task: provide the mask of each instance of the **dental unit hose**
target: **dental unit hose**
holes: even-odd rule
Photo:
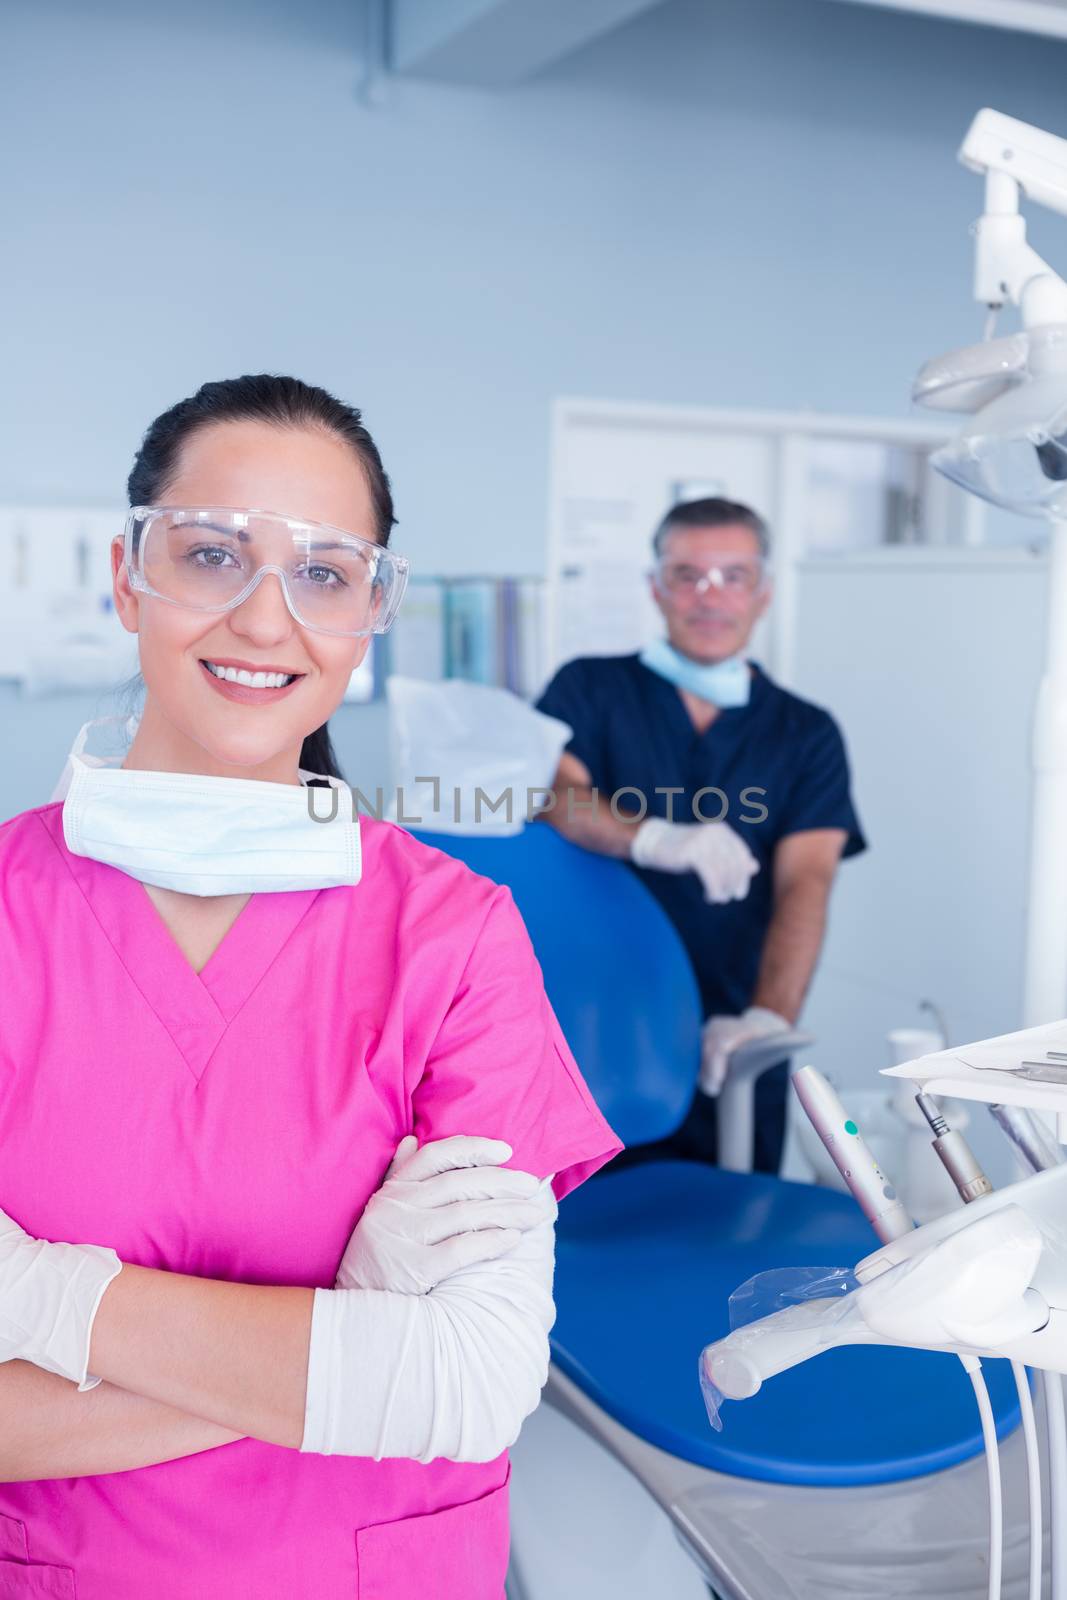
[[[934,1134],[933,1147],[965,1205],[991,1192],[993,1187],[964,1138],[952,1130],[934,1100],[920,1091],[914,1099]],[[1019,1400],[1026,1452],[1029,1512],[1029,1600],[1040,1600],[1043,1550],[1040,1469],[1033,1404],[1025,1369],[1016,1361],[1010,1362]],[[974,1385],[981,1415],[990,1482],[990,1594],[999,1594],[1002,1553],[1002,1504],[997,1441],[984,1382],[980,1375],[980,1363],[975,1359],[961,1357]],[[1017,1125],[1006,1130],[1018,1146],[1022,1130]],[[993,1590],[994,1574],[998,1580]]]

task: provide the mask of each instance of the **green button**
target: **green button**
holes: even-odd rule
[[[858,1127],[852,1119],[845,1121],[844,1128],[845,1132],[851,1135],[858,1135]]]

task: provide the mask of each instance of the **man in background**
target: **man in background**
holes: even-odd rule
[[[574,731],[554,778],[555,808],[546,817],[563,835],[586,848],[628,861],[670,915],[694,963],[705,1013],[699,1088],[686,1121],[670,1140],[639,1148],[640,1156],[670,1155],[712,1162],[716,1159],[716,1098],[738,1045],[790,1028],[797,1022],[823,944],[829,899],[839,861],[866,848],[852,800],[845,744],[830,713],[780,688],[745,654],[752,632],[771,601],[768,532],[762,519],[748,507],[716,497],[673,506],[655,531],[651,592],[666,624],[666,637],[637,654],[573,660],[559,670],[539,700],[539,709],[568,723]],[[765,1072],[756,1085],[756,1170],[777,1171],[784,1139],[787,1063]],[[639,791],[620,798],[613,815],[611,796],[625,788]]]

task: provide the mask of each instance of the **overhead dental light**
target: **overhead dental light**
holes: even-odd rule
[[[976,115],[958,155],[963,164],[985,178],[985,211],[976,224],[975,298],[990,309],[986,340],[927,361],[914,381],[913,400],[930,408],[974,414],[961,433],[934,453],[931,461],[940,472],[970,492],[1010,511],[1047,520],[1051,532],[1046,667],[1037,702],[1033,747],[1034,785],[1023,1020],[1028,1026],[1067,1015],[1067,283],[1028,245],[1020,204],[1023,197],[1067,216],[1067,140],[986,108]],[[1022,330],[1007,337],[991,338],[995,315],[1008,303],[1018,307]]]
[[[1067,216],[1067,140],[986,108],[977,114],[958,153],[962,164],[985,178],[985,211],[975,225],[976,256],[974,286],[975,299],[997,312],[1007,303],[1018,305],[1024,330],[1055,323],[1067,324],[1067,285],[1027,242],[1025,221],[1018,210],[1022,196]],[[976,411],[1000,389],[1019,381],[1019,353],[1013,339],[987,340],[934,359],[923,367],[915,384],[915,398],[921,403],[951,410]],[[955,388],[960,382],[959,362],[969,377],[990,382],[990,390]]]
[[[973,493],[1003,507],[1025,515],[1048,518],[1067,516],[1067,325],[1049,324],[1017,337],[1027,343],[1025,364],[1005,388],[1003,378],[972,379],[972,389],[998,387],[998,393],[984,404],[961,434],[934,454],[934,464],[946,476]]]
[[[976,225],[975,297],[995,314],[1008,302],[1019,307],[1023,331],[947,353],[924,364],[913,386],[914,401],[936,409],[977,413],[974,422],[934,456],[934,464],[948,477],[989,501],[1021,514],[1048,517],[1067,509],[1067,285],[1029,245],[1019,206],[1023,195],[1067,216],[1067,141],[987,108],[977,115],[959,153],[963,164],[986,177],[985,212]]]

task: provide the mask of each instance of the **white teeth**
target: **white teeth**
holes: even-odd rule
[[[236,669],[232,667],[225,667],[205,660],[204,665],[216,678],[259,689],[284,687],[294,680],[296,675],[259,671],[252,673],[245,669]]]

